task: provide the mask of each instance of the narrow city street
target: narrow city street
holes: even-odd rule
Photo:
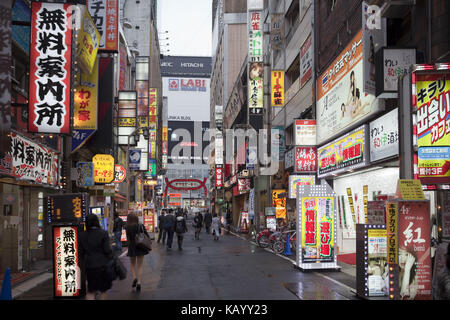
[[[179,252],[175,238],[172,250],[168,251],[161,243],[153,242],[153,249],[149,255],[145,256],[143,271],[142,289],[139,294],[131,287],[132,279],[130,270],[125,280],[114,282],[108,298],[112,300],[299,300],[353,300],[358,298],[348,288],[354,288],[355,278],[341,271],[302,272],[294,267],[292,262],[261,248],[254,244],[235,235],[222,235],[217,243],[203,229],[199,240],[194,240],[192,221],[188,220],[188,232],[185,237],[183,250]],[[44,300],[53,299],[51,279],[17,298],[17,300]],[[124,247],[121,259],[129,271],[130,264]]]

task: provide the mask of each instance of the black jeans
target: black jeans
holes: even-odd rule
[[[170,248],[172,247],[173,238],[174,234],[174,232],[173,228],[169,228],[171,229],[167,229],[167,247]]]
[[[167,233],[165,229],[161,227],[159,230],[158,241],[157,239],[158,244],[162,239],[162,243],[164,244],[166,239],[166,235]]]
[[[177,233],[178,247],[180,250],[182,247],[183,237],[183,233]]]

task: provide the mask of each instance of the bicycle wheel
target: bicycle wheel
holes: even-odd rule
[[[276,240],[276,241],[272,243],[272,248],[275,253],[281,254],[283,253],[285,249],[285,245],[283,241],[281,240]]]
[[[262,235],[257,241],[258,245],[262,248],[266,248],[268,247],[270,242],[269,241],[268,237],[264,235]]]

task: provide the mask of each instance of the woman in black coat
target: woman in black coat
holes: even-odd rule
[[[144,233],[148,235],[145,226],[139,223],[138,217],[135,214],[131,213],[127,215],[127,222],[126,231],[128,246],[128,251],[127,255],[130,259],[131,269],[134,281],[133,279],[132,287],[136,287],[136,291],[140,293],[141,287],[142,268],[144,255],[146,255],[150,252],[148,250],[144,250],[138,247],[136,247],[135,238],[138,233],[143,231]]]
[[[86,231],[80,234],[80,255],[84,258],[86,274],[88,286],[86,297],[87,300],[94,300],[96,292],[100,291],[100,300],[106,300],[107,296],[107,292],[112,286],[112,281],[107,276],[105,271],[107,262],[113,258],[113,254],[108,233],[104,230],[100,228],[98,217],[94,214],[89,214],[86,219]]]

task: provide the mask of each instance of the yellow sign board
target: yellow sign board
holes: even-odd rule
[[[272,207],[276,207],[276,218],[286,218],[286,198],[279,197],[280,194],[285,193],[286,193],[286,190],[282,189],[278,190],[273,190],[272,193]]]
[[[74,129],[81,130],[95,130],[97,129],[98,91],[98,59],[95,59],[95,63],[91,73],[81,73],[80,82],[81,85],[76,87],[76,90],[74,94]]]
[[[85,73],[90,73],[94,67],[95,61],[96,63],[97,53],[101,36],[88,10],[86,9],[84,13],[83,18],[81,22],[80,31],[77,37],[77,55],[80,67]]]
[[[398,180],[396,196],[401,199],[404,200],[426,200],[423,191],[420,180],[410,179],[400,179]]]
[[[283,107],[285,102],[285,91],[284,80],[285,76],[284,71],[272,71],[271,74],[271,102],[273,107]]]
[[[94,183],[109,183],[113,182],[115,175],[115,168],[114,157],[110,155],[106,154],[96,154],[92,159],[94,166]]]

